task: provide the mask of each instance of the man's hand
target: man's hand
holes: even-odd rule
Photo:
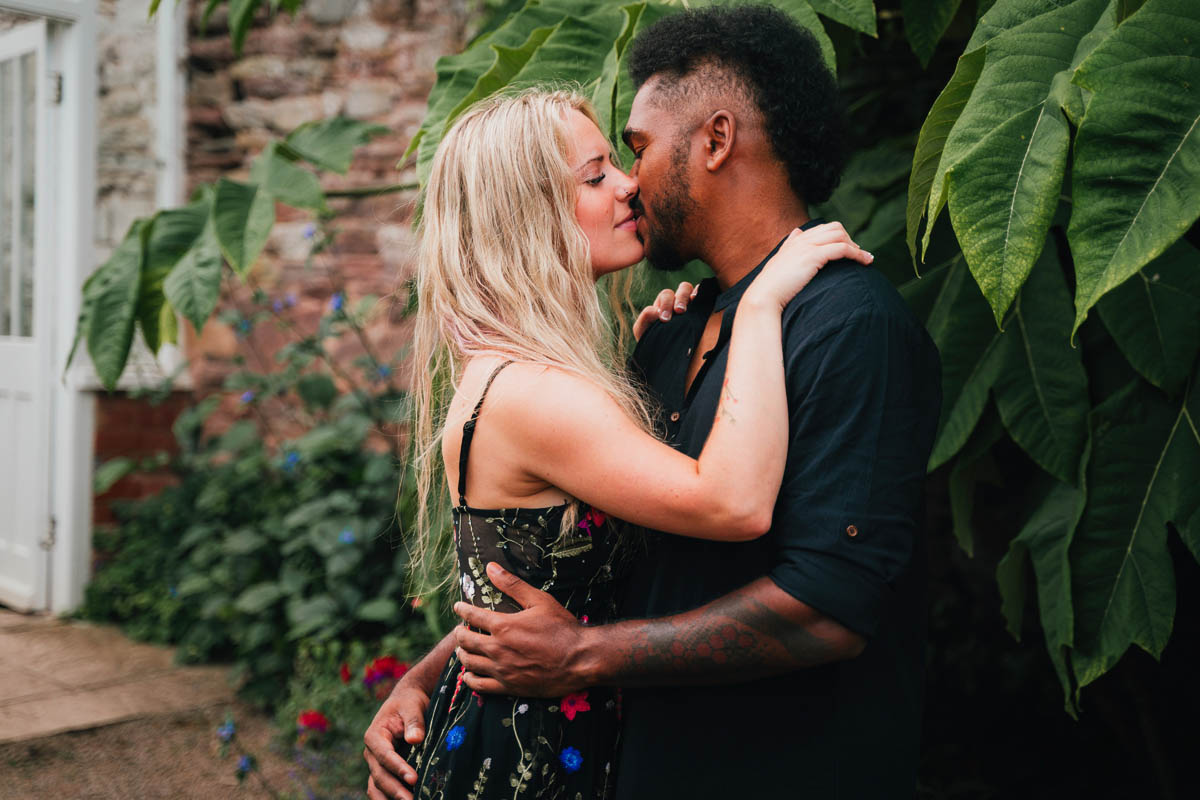
[[[664,322],[669,321],[674,313],[684,313],[699,289],[688,282],[682,282],[674,292],[669,289],[665,289],[660,292],[653,304],[644,308],[634,323],[632,330],[635,339],[639,340],[651,324],[660,321]]]
[[[487,565],[487,576],[500,591],[517,601],[525,610],[515,613],[498,613],[460,602],[453,609],[467,624],[485,632],[480,634],[461,625],[455,629],[459,656],[466,669],[464,682],[473,689],[481,692],[540,697],[559,697],[589,686],[582,665],[583,647],[587,629],[568,611],[548,594],[534,588],[492,562]]]
[[[424,736],[424,713],[429,701],[428,695],[418,688],[400,684],[382,705],[364,735],[365,750],[363,754],[368,764],[370,775],[366,792],[370,800],[412,800],[411,786],[416,780],[416,772],[397,752],[396,743],[418,744]]]

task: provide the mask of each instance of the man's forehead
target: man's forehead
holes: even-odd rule
[[[670,115],[657,103],[653,102],[653,98],[656,88],[656,80],[647,81],[637,92],[632,102],[627,128],[629,133],[644,133],[653,135],[661,131],[670,122]]]

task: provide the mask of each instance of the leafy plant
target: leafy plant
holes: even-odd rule
[[[415,611],[403,586],[407,555],[400,533],[412,506],[409,494],[396,495],[400,482],[394,426],[402,396],[391,384],[392,365],[367,354],[357,363],[357,377],[328,357],[323,342],[351,331],[361,335],[365,312],[349,311],[337,296],[315,332],[300,334],[278,353],[278,368],[264,373],[245,370],[231,374],[225,387],[248,415],[217,436],[205,434],[204,421],[221,400],[217,394],[180,416],[174,428],[181,452],[169,465],[179,484],[145,500],[114,504],[120,523],[115,529],[97,532],[97,550],[108,558],[86,591],[83,616],[122,623],[132,636],[177,645],[184,661],[234,660],[247,698],[270,704],[280,701],[301,642],[349,638],[370,639],[403,629],[412,640],[432,642],[441,625],[435,603]],[[291,329],[289,301],[260,294],[247,312],[231,310],[237,330],[272,320]],[[291,436],[279,426],[290,415]]]

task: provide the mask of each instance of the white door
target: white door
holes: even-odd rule
[[[21,610],[44,608],[47,554],[41,546],[50,526],[49,480],[51,391],[51,307],[53,270],[49,221],[52,206],[47,173],[49,145],[46,55],[46,24],[40,21],[18,26],[0,34],[0,603]]]

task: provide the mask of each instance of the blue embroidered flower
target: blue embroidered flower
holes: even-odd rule
[[[581,767],[583,762],[583,758],[580,752],[576,748],[567,746],[563,749],[559,756],[559,759],[565,770],[569,773],[577,772]]]
[[[351,544],[355,542],[356,538],[353,532],[348,528],[342,530],[339,536],[339,541],[346,544]]]
[[[446,733],[446,747],[447,751],[452,751],[458,748],[463,742],[465,738],[465,728],[460,725],[452,728]]]

